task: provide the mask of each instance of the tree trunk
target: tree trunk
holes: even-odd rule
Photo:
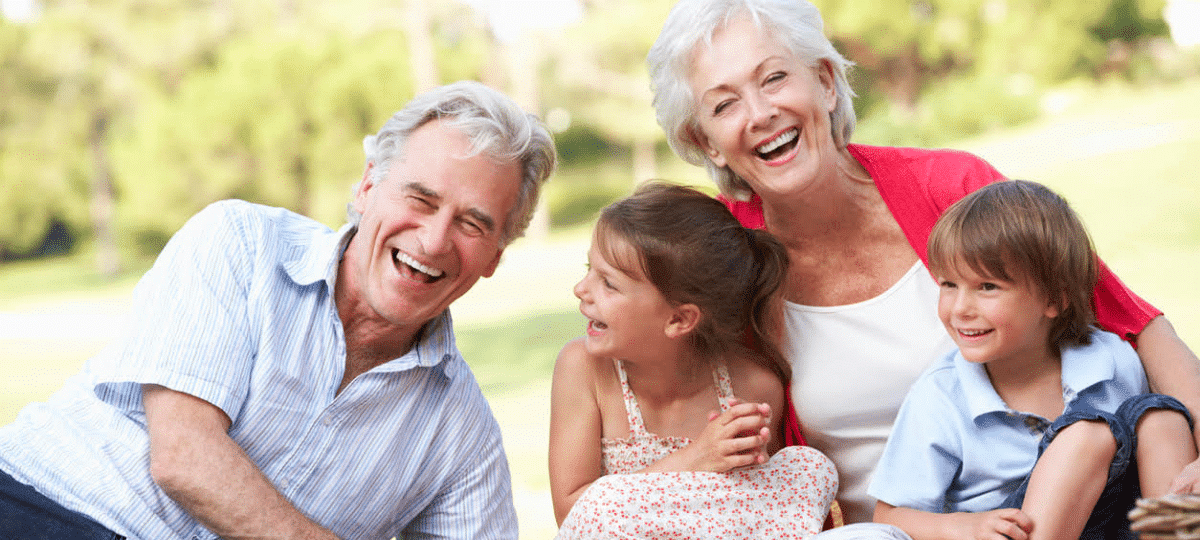
[[[96,245],[96,270],[105,278],[115,278],[120,270],[121,264],[115,230],[115,194],[106,146],[108,122],[107,113],[97,112],[93,120],[89,143],[93,167],[91,174],[91,202],[90,206]]]

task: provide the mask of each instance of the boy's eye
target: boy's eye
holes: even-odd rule
[[[946,280],[941,280],[939,284],[941,288],[945,288],[950,289],[956,288],[956,284],[953,282]]]
[[[1000,288],[997,284],[990,282],[985,282],[980,285],[980,289],[986,291],[992,291],[997,290]]]

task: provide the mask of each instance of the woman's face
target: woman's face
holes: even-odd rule
[[[791,191],[809,182],[823,167],[833,164],[837,153],[830,126],[830,112],[837,106],[831,66],[824,62],[811,66],[746,17],[737,17],[714,34],[711,48],[700,44],[693,53],[689,82],[697,103],[696,119],[700,131],[693,136],[717,166],[727,166],[748,182],[753,190],[763,196]]]

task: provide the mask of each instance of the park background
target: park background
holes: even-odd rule
[[[653,118],[644,57],[672,3],[668,0],[341,0],[0,0],[0,370],[0,423],[8,423],[27,402],[43,399],[116,335],[127,316],[130,290],[165,242],[187,217],[212,201],[235,197],[290,208],[337,227],[362,168],[361,140],[419,90],[466,77],[503,89],[548,122],[563,157],[528,235],[509,248],[499,269],[453,306],[460,343],[503,427],[524,539],[549,538],[555,531],[546,470],[550,375],[557,349],[584,329],[570,288],[583,273],[589,228],[597,210],[650,177],[692,184],[713,192],[702,170],[681,162],[671,154]],[[1200,155],[1200,0],[817,0],[833,42],[856,65],[851,78],[860,120],[854,143],[960,148],[980,154],[1008,176],[1042,181],[1059,191],[1080,211],[1103,257],[1131,287],[1167,313],[1187,343],[1200,349],[1200,288],[1193,284],[1200,261],[1200,188],[1192,160]]]

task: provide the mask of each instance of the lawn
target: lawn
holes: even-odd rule
[[[1055,116],[1035,124],[949,145],[981,154],[1008,176],[1045,182],[1068,198],[1088,224],[1102,258],[1134,289],[1166,312],[1188,344],[1200,349],[1200,291],[1189,282],[1200,262],[1200,187],[1188,158],[1200,155],[1200,80],[1174,86],[1134,90],[1122,87],[1076,89],[1062,94],[1067,107]],[[483,280],[453,308],[461,349],[471,363],[504,429],[524,538],[548,538],[555,532],[545,471],[550,376],[556,351],[568,340],[582,333],[582,318],[577,314],[570,287],[584,272],[587,230],[558,232],[545,242],[520,241],[509,249],[495,277]],[[87,358],[106,344],[126,313],[132,278],[109,284],[82,270],[88,261],[77,257],[0,267],[0,363],[7,374],[0,382],[0,423],[7,423],[26,402],[43,399]],[[663,171],[687,170],[669,162]]]

